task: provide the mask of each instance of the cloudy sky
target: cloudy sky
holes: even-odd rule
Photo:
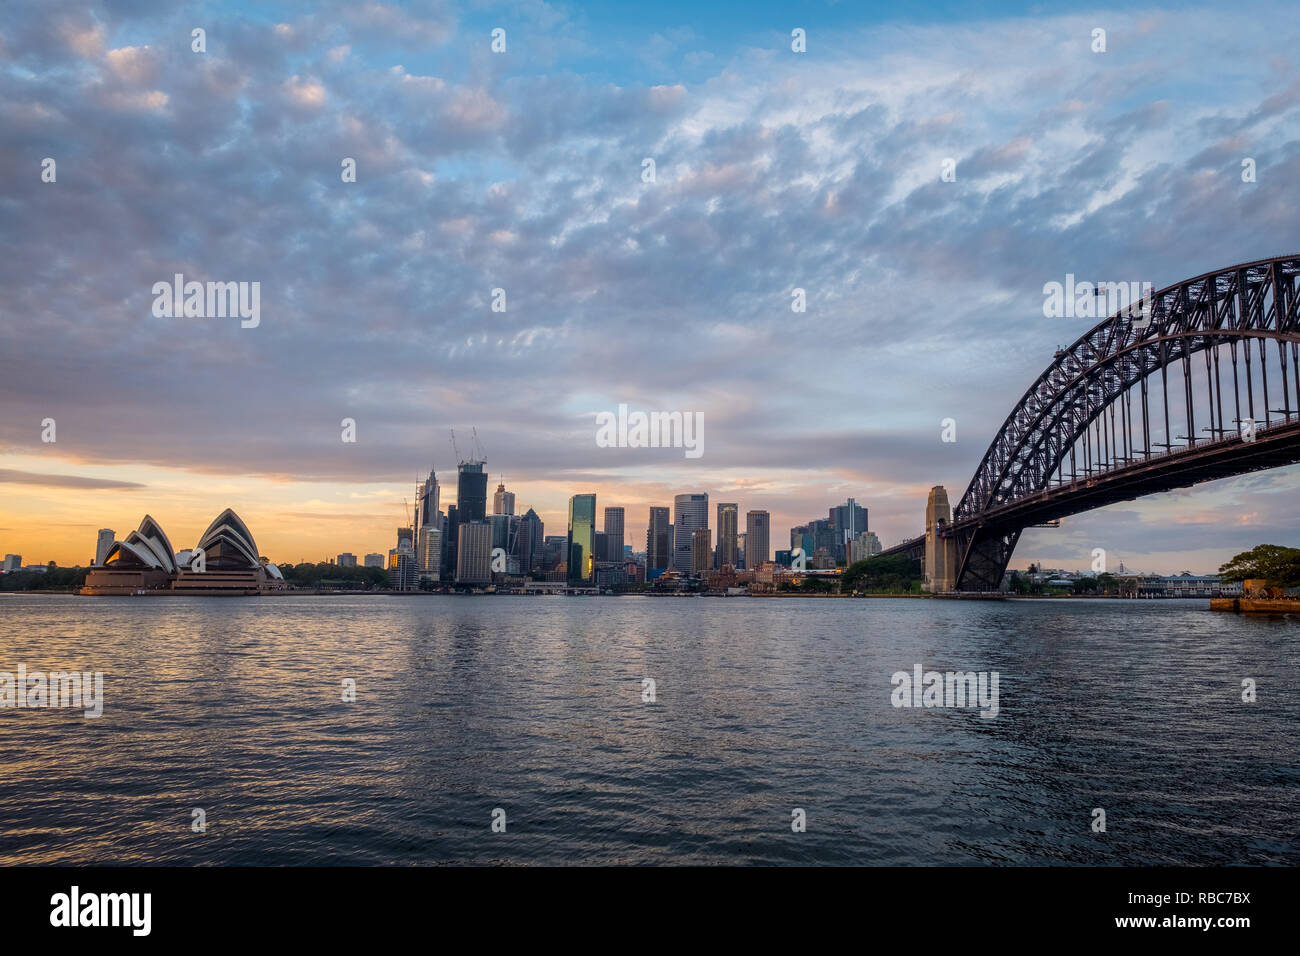
[[[902,4],[180,3],[144,0],[60,3],[8,0],[0,21],[0,546],[38,562],[86,563],[100,526],[126,533],[149,511],[183,548],[227,505],[245,517],[265,555],[280,562],[390,549],[415,477],[433,465],[454,496],[453,427],[465,449],[476,426],[491,470],[559,535],[569,495],[584,491],[628,510],[628,542],[643,546],[647,507],[689,490],[773,512],[774,547],[785,546],[787,528],[855,496],[886,545],[921,531],[927,489],[942,483],[956,502],[1002,420],[1059,347],[1084,334],[1092,320],[1043,318],[1043,284],[1066,276],[1168,284],[1224,265],[1300,251],[1296,212],[1300,191],[1300,26],[1291,3],[1094,7],[1012,3]],[[1093,546],[1146,571],[1208,570],[1257,542],[1300,543],[1293,467],[1116,506],[1025,535],[1013,562],[1086,568]],[[618,407],[704,413],[704,453],[597,447],[595,414]],[[153,285],[178,273],[194,280],[260,282],[261,324],[244,329],[237,318],[155,317]],[[940,442],[941,419],[957,420],[957,442]],[[1242,158],[1255,159],[1257,183],[1242,183]],[[356,443],[341,441],[342,419],[356,420]],[[792,29],[806,30],[806,53],[791,50]],[[792,289],[806,290],[807,311],[792,312]],[[356,183],[342,182],[343,158],[356,160]],[[944,159],[956,159],[956,182],[940,181]],[[56,182],[42,182],[43,159],[56,160]],[[206,53],[192,50],[194,28],[206,30]],[[1106,52],[1092,51],[1094,29],[1106,30]],[[492,51],[493,29],[505,30],[506,52]],[[495,288],[505,289],[506,311],[491,310]],[[57,441],[40,440],[52,417]]]

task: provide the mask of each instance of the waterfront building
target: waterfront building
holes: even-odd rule
[[[690,570],[692,574],[701,575],[708,571],[711,565],[710,532],[707,527],[695,529],[692,533],[692,565]]]
[[[624,531],[625,511],[624,507],[605,507],[604,512],[604,530],[606,549],[602,556],[603,560],[620,563],[624,562]]]
[[[835,530],[835,555],[838,560],[848,560],[849,545],[860,534],[868,530],[868,513],[866,508],[857,504],[853,498],[848,498],[844,505],[833,507],[829,510],[829,525]]]
[[[672,534],[669,507],[651,506],[649,510],[646,551],[646,570],[663,570],[669,567],[671,562]]]
[[[389,588],[400,591],[409,591],[418,589],[419,570],[412,527],[399,527],[397,531],[397,547],[388,552]]]
[[[566,566],[566,560],[565,556],[568,542],[567,536],[545,536],[543,542],[543,555],[540,569],[545,573],[553,573]]]
[[[389,588],[398,591],[413,591],[418,589],[419,571],[414,549],[390,549],[388,557],[389,561]]]
[[[745,540],[746,544],[745,565],[747,569],[757,569],[770,559],[770,514],[765,510],[749,510],[747,516]]]
[[[3,569],[6,572],[14,571],[20,569],[22,565],[22,556],[19,554],[14,554],[10,553],[5,555]]]
[[[175,552],[166,534],[152,516],[146,515],[138,528],[110,546],[101,566],[89,570],[81,593],[94,595],[175,592],[202,594],[254,594],[284,588],[283,579],[277,567],[261,558],[254,540],[246,525],[231,509],[225,509],[207,528],[195,548]]]
[[[629,584],[630,580],[622,564],[605,564],[599,565],[595,572],[594,583],[601,588],[617,588],[624,587]]]
[[[419,578],[423,580],[440,581],[443,534],[438,524],[431,524],[420,528],[416,544],[417,570]]]
[[[447,580],[454,579],[456,568],[456,555],[460,517],[458,505],[449,505],[443,529],[442,577]]]
[[[684,574],[690,573],[693,566],[693,532],[698,529],[708,529],[708,495],[704,493],[678,494],[674,500],[674,535],[673,568]]]
[[[459,584],[481,585],[491,583],[492,526],[486,522],[480,521],[459,524],[458,558],[456,581]]]
[[[849,562],[852,563],[864,560],[880,553],[882,549],[878,536],[874,532],[862,531],[851,541]]]
[[[364,567],[385,568],[385,563],[384,556],[379,553],[369,553],[364,556]]]
[[[736,568],[738,561],[738,505],[734,503],[717,503],[717,541],[715,567],[719,569],[729,567]]]
[[[525,514],[517,519],[514,530],[514,547],[511,553],[519,561],[519,573],[527,575],[541,566],[544,550],[544,542],[543,538],[544,524],[533,509],[529,508]]]
[[[1225,584],[1217,574],[1207,575],[1194,575],[1184,570],[1181,574],[1164,576],[1150,575],[1138,575],[1133,590],[1138,597],[1197,598],[1205,597],[1238,596],[1243,595],[1243,582],[1239,581]]]
[[[356,554],[345,552],[337,555],[337,565],[340,567],[355,568],[357,564]]]
[[[566,556],[567,568],[567,580],[572,583],[592,583],[594,578],[596,494],[577,494],[570,499]]]
[[[447,578],[458,575],[459,567],[457,552],[460,538],[459,527],[463,524],[486,521],[487,489],[488,476],[485,470],[486,461],[480,459],[459,462],[458,471],[457,504],[448,508],[447,525],[444,540],[444,573]]]

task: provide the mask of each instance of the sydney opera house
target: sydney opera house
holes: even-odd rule
[[[278,567],[261,559],[253,538],[244,522],[230,509],[226,509],[208,527],[194,548],[175,552],[165,532],[151,516],[146,515],[137,529],[111,546],[102,562],[90,569],[80,593],[90,595],[245,595],[277,592],[285,587]]]

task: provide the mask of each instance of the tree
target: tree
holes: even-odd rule
[[[1231,560],[1220,567],[1219,572],[1224,582],[1234,582],[1249,579],[1262,579],[1270,586],[1286,588],[1300,586],[1300,549],[1262,543],[1250,551],[1237,554]]]
[[[841,579],[841,590],[847,592],[858,591],[880,593],[895,593],[912,591],[922,578],[920,562],[902,555],[878,556],[853,563],[844,573]]]

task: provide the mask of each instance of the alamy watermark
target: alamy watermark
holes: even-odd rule
[[[1134,328],[1141,330],[1149,326],[1153,288],[1151,282],[1101,282],[1077,281],[1073,273],[1066,275],[1064,283],[1054,281],[1043,284],[1043,316],[1049,318],[1101,318],[1124,312],[1132,319]]]
[[[83,708],[85,718],[93,719],[103,715],[103,672],[53,671],[48,672],[38,671],[28,672],[25,664],[19,663],[16,674],[9,672],[0,672],[0,708]]]
[[[78,885],[72,885],[68,893],[56,893],[50,898],[51,910],[49,921],[51,926],[58,928],[97,927],[115,927],[130,928],[135,937],[149,936],[151,929],[151,892],[105,893],[82,892]]]
[[[617,413],[604,411],[596,414],[596,445],[602,448],[683,448],[687,459],[698,459],[704,454],[704,412],[657,411],[653,412],[634,411],[629,413],[627,404],[619,404]]]
[[[211,318],[240,317],[242,328],[256,328],[260,323],[260,281],[214,282],[185,281],[182,273],[176,273],[172,282],[162,281],[154,283],[151,290],[155,297],[151,313],[158,318],[190,317]]]
[[[999,672],[955,672],[923,671],[922,664],[916,663],[912,673],[897,671],[890,677],[894,688],[890,701],[894,707],[955,708],[979,707],[981,718],[994,718],[999,712]]]

